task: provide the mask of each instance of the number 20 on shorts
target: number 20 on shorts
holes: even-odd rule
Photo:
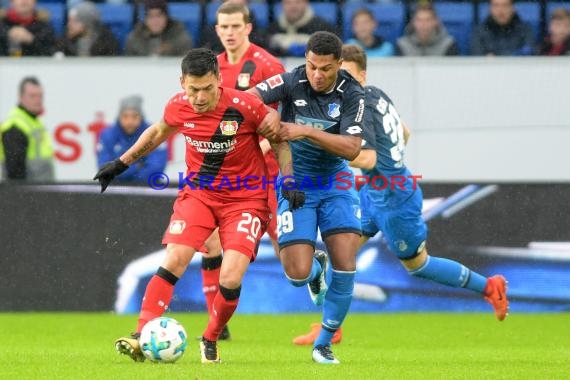
[[[237,226],[236,230],[239,232],[243,232],[247,234],[247,239],[250,241],[255,243],[260,231],[261,225],[261,221],[257,216],[253,217],[250,213],[245,212],[241,214],[244,219],[240,220]]]

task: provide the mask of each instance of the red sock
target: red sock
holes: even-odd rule
[[[241,286],[236,289],[226,289],[221,286],[215,297],[213,303],[213,311],[210,315],[208,325],[203,335],[206,340],[217,341],[219,335],[224,327],[228,322],[236,309],[239,301],[239,295],[241,290]]]
[[[212,307],[214,300],[219,288],[219,279],[222,260],[221,256],[210,258],[202,257],[202,282],[203,288],[202,288],[205,298],[208,311],[211,316],[212,311]]]
[[[174,288],[173,282],[175,283],[177,279],[174,275],[161,267],[157,273],[152,277],[147,286],[142,303],[138,321],[137,332],[141,332],[142,329],[147,322],[162,315],[167,310],[173,294]],[[168,280],[162,275],[161,270],[162,270],[168,273],[166,276]],[[172,278],[168,276],[169,274]]]

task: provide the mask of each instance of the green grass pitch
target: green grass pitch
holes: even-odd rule
[[[310,347],[295,346],[290,342],[293,337],[308,330],[310,323],[320,319],[317,314],[263,315],[235,315],[230,324],[233,341],[220,343],[222,365],[200,365],[198,342],[193,338],[201,334],[206,322],[206,315],[185,313],[167,314],[182,322],[190,336],[188,350],[176,364],[136,363],[115,353],[113,343],[116,338],[132,330],[137,316],[118,316],[106,313],[0,313],[1,338],[0,349],[0,379],[295,379],[302,380],[325,379],[491,379],[570,379],[570,314],[516,314],[509,316],[505,322],[497,322],[492,314],[445,314],[441,313],[403,314],[350,314],[345,323],[344,340],[333,348],[341,362],[340,366],[323,366],[312,363]]]

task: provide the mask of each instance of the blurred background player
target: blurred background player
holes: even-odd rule
[[[19,85],[18,105],[12,109],[0,127],[1,142],[0,147],[0,162],[4,160],[4,168],[3,177],[10,180],[47,181],[54,181],[54,154],[50,134],[39,117],[44,111],[43,98],[44,92],[39,80],[35,77],[31,76],[23,78]]]
[[[211,50],[201,48],[192,50],[183,58],[181,84],[184,91],[173,96],[166,106],[163,119],[149,127],[131,148],[117,159],[104,165],[94,178],[99,180],[103,192],[112,180],[140,158],[155,149],[170,136],[178,132],[182,133],[187,141],[186,148],[187,175],[184,186],[175,202],[169,226],[164,235],[163,244],[167,245],[165,258],[145,290],[136,333],[129,338],[121,338],[116,341],[116,350],[136,361],[144,361],[138,339],[143,326],[149,321],[162,315],[168,308],[176,283],[185,271],[195,253],[218,226],[225,256],[220,273],[220,285],[212,306],[216,312],[212,313],[200,343],[202,363],[220,363],[220,357],[217,344],[218,337],[238,306],[242,280],[249,265],[255,258],[258,245],[268,223],[270,214],[267,202],[267,191],[262,185],[264,170],[263,155],[259,146],[257,134],[263,134],[269,138],[275,137],[279,127],[280,115],[250,94],[232,89],[219,87],[219,70],[216,57]],[[241,176],[251,176],[259,180],[249,181],[250,189],[239,185]],[[204,176],[215,178],[204,186],[202,180]],[[193,121],[195,128],[184,127],[188,119]],[[228,180],[229,186],[220,187]],[[216,144],[208,145],[214,140]]]
[[[143,98],[137,95],[133,95],[125,98],[120,101],[119,112],[116,122],[102,131],[97,146],[97,155],[98,167],[102,168],[104,164],[125,153],[140,137],[148,128],[150,125],[144,118],[144,114],[142,108]],[[157,172],[164,172],[167,162],[167,154],[166,145],[162,144],[155,150],[151,153],[141,158],[127,170],[116,178],[120,181],[147,183],[150,175]]]
[[[266,31],[258,25],[256,17],[252,9],[248,8],[249,1],[245,0],[226,0],[222,3],[229,2],[245,5],[249,10],[249,20],[251,24],[251,31],[248,37],[249,41],[262,48],[266,48]],[[203,47],[209,48],[215,52],[220,53],[224,51],[224,47],[216,31],[217,18],[214,24],[207,23],[202,27],[200,35],[201,35],[200,44]]]
[[[221,85],[240,90],[246,90],[262,81],[285,71],[279,60],[260,47],[249,41],[249,37],[252,27],[248,8],[239,2],[229,1],[222,4],[217,11],[217,20],[216,31],[225,50],[217,56],[221,78]],[[207,241],[202,259],[202,267],[203,289],[209,313],[212,312],[213,299],[218,289],[220,268],[222,261],[220,240],[216,231],[211,238]],[[277,256],[279,251],[277,240],[277,199],[274,186],[269,184],[268,202],[272,215],[267,230]],[[260,146],[264,155],[267,170],[268,182],[278,177],[279,167],[272,149],[268,140],[260,136]],[[229,339],[231,335],[226,325],[219,339]]]
[[[364,144],[358,157],[349,164],[360,169],[370,178],[381,175],[387,178],[402,176],[406,177],[405,189],[395,186],[385,186],[382,190],[374,188],[373,184],[365,184],[359,192],[362,209],[362,232],[361,246],[371,237],[381,231],[392,252],[396,254],[410,275],[434,281],[448,286],[465,288],[481,294],[493,306],[497,319],[502,322],[508,313],[507,287],[504,277],[499,275],[487,278],[452,260],[428,255],[426,244],[427,227],[421,216],[423,197],[422,191],[418,184],[412,180],[411,173],[403,163],[405,146],[410,133],[402,121],[391,99],[379,88],[372,86],[366,86],[366,55],[362,49],[354,45],[348,45],[343,48],[343,67],[366,88],[366,110],[364,118]],[[376,187],[381,188],[384,183],[376,183]]]
[[[282,186],[282,191],[279,195],[278,221],[280,257],[286,276],[291,284],[297,287],[308,285],[312,300],[317,305],[323,305],[322,329],[314,344],[312,355],[314,361],[321,364],[339,364],[330,347],[333,335],[341,326],[348,312],[352,297],[356,264],[356,255],[361,231],[359,199],[353,185],[348,189],[340,189],[338,175],[343,176],[344,180],[354,183],[346,161],[355,159],[360,151],[362,130],[361,125],[364,109],[364,90],[346,71],[340,70],[342,42],[335,34],[328,32],[317,32],[310,36],[306,49],[306,64],[286,73],[277,75],[249,90],[259,95],[267,105],[282,100],[282,121],[279,137],[291,145],[294,175],[296,187]],[[332,266],[332,278],[328,287],[325,280],[328,264],[327,253],[315,250],[318,228],[323,238]],[[286,191],[301,190],[305,192],[304,206],[295,210],[295,202],[285,198]]]
[[[145,8],[144,20],[136,24],[134,28],[128,35],[125,47],[125,55],[134,56],[182,56],[194,45],[191,37],[187,31],[184,24],[171,18],[168,12],[168,5],[166,0],[146,0],[144,3]]]
[[[0,13],[0,56],[11,56],[15,57],[24,56],[50,56],[53,52],[55,41],[55,32],[49,21],[50,16],[48,12],[36,9],[36,0],[10,0],[11,4],[8,8],[5,13]]]

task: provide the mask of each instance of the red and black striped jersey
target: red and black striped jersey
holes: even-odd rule
[[[228,60],[228,56],[226,52],[222,52],[217,56],[222,82],[222,86],[229,87],[244,91],[273,76],[285,72],[285,68],[279,60],[261,47],[251,43],[241,60],[235,64],[231,64]],[[272,150],[265,154],[265,160],[268,171],[271,176],[277,176],[279,172],[279,166]],[[278,102],[271,106],[277,110]]]
[[[185,181],[186,189],[212,189],[220,195],[230,195],[234,198],[267,199],[267,190],[263,183],[266,179],[266,171],[263,157],[258,140],[257,128],[268,112],[265,106],[255,95],[229,88],[220,88],[220,99],[214,111],[202,113],[195,112],[185,93],[181,92],[173,96],[166,105],[163,118],[166,124],[174,128],[184,135],[186,143],[186,157],[187,171]]]

